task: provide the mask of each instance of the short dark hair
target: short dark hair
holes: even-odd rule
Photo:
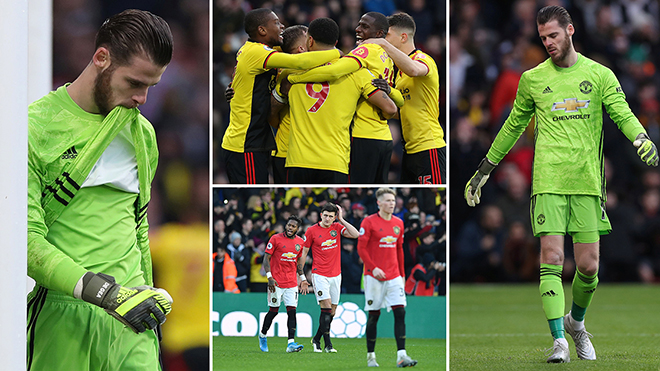
[[[556,6],[547,6],[539,10],[537,14],[537,25],[543,25],[553,20],[557,20],[560,27],[565,28],[570,24],[573,24],[572,18],[566,9],[560,6]]]
[[[416,25],[413,18],[409,14],[405,13],[398,13],[387,17],[387,19],[390,27],[402,28],[405,29],[412,30],[411,36],[414,36],[416,29]]]
[[[259,26],[263,26],[267,21],[267,16],[273,11],[267,8],[259,8],[251,11],[246,14],[244,21],[244,27],[246,32],[250,38],[253,38],[256,34]]]
[[[299,216],[295,215],[291,215],[287,220],[287,224],[290,221],[294,221],[298,223],[298,226],[302,226],[303,222],[301,218]]]
[[[321,214],[325,211],[330,212],[337,214],[338,213],[338,209],[336,205],[332,203],[328,202],[321,208],[321,210],[320,214]]]
[[[282,50],[286,53],[292,53],[293,50],[296,43],[300,37],[304,36],[308,29],[307,26],[301,25],[296,25],[285,28],[282,35],[283,39]]]
[[[337,42],[339,37],[339,28],[336,22],[329,18],[317,18],[310,23],[308,33],[315,41],[323,44],[328,45],[334,46]]]
[[[128,9],[105,20],[96,35],[95,48],[106,47],[110,53],[111,60],[119,66],[127,65],[133,56],[143,53],[155,64],[159,66],[167,66],[172,59],[173,39],[169,25],[162,18],[147,11],[132,9]]]
[[[376,32],[380,30],[384,31],[383,37],[387,34],[389,27],[389,23],[387,17],[381,13],[377,12],[369,12],[364,15],[367,15],[375,19],[373,24],[376,30]]]

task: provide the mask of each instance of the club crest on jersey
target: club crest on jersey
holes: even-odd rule
[[[589,81],[585,80],[579,84],[580,91],[584,94],[588,94],[593,90],[593,86],[592,85]]]
[[[337,236],[337,232],[336,230],[332,230],[331,232],[330,230],[330,234],[332,237],[336,237]]]
[[[272,302],[275,303],[277,302],[277,298],[272,298]]]
[[[400,232],[400,228],[398,226],[394,226],[393,228],[394,234],[398,235]]]
[[[300,244],[295,244],[295,249],[296,251],[300,251],[301,247]]]
[[[588,108],[590,100],[579,100],[576,98],[568,98],[561,102],[557,102],[553,103],[551,111],[556,111],[563,110],[566,112],[576,112],[580,109]]]
[[[360,46],[352,51],[351,54],[353,54],[362,58],[367,58],[369,52],[367,48],[363,46]]]

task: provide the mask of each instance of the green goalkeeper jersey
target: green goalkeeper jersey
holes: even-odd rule
[[[579,54],[577,61],[572,67],[564,68],[556,66],[550,58],[534,68],[523,73],[518,88],[512,111],[494,141],[487,155],[488,159],[498,164],[512,147],[530,122],[532,115],[536,117],[534,139],[534,161],[532,187],[532,195],[545,193],[593,195],[605,199],[605,182],[603,162],[603,107],[631,143],[637,135],[646,132],[630,109],[617,79],[610,69]]]
[[[69,96],[65,85],[28,106],[28,273],[39,285],[71,295],[76,283],[86,271],[101,272],[114,276],[119,284],[129,286],[152,285],[151,257],[149,250],[146,211],[150,196],[150,187],[156,168],[158,156],[153,127],[136,109],[117,107],[107,116],[91,114],[81,109]],[[78,163],[91,168],[104,150],[104,146],[87,144],[100,142],[98,133],[112,133],[100,136],[111,142],[114,131],[101,129],[107,127],[130,130],[135,152],[140,193],[128,192],[106,184],[81,187],[88,172],[79,176],[78,181],[68,181],[76,169],[72,163],[79,156]],[[53,194],[56,200],[48,202]]]

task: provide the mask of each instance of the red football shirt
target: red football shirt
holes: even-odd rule
[[[327,277],[334,277],[341,274],[341,235],[346,228],[339,222],[334,222],[330,227],[324,228],[318,223],[308,228],[305,234],[305,247],[310,248],[313,257],[312,272]]]
[[[390,220],[385,220],[377,212],[367,217],[362,221],[357,246],[359,256],[363,259],[365,274],[373,277],[373,269],[376,267],[380,268],[386,274],[386,280],[390,280],[398,276],[405,277],[403,250],[403,234],[404,228],[403,221],[399,218],[393,215]]]
[[[278,284],[280,288],[288,288],[297,287],[297,261],[303,250],[304,239],[296,235],[293,239],[288,238],[284,232],[273,235],[270,239],[266,248],[265,252],[271,255],[271,272],[273,277]]]

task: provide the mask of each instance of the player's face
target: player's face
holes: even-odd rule
[[[356,38],[359,43],[369,38],[373,38],[377,37],[377,31],[374,25],[375,19],[370,16],[365,14],[361,18],[355,30],[356,34]]]
[[[285,228],[286,236],[290,238],[293,238],[297,233],[299,229],[299,226],[297,222],[293,220],[289,220],[286,225]]]
[[[282,32],[284,31],[284,25],[280,23],[278,16],[273,12],[271,12],[266,23],[262,26],[267,30],[267,40],[266,44],[270,46],[281,46],[283,42]]]
[[[103,115],[107,115],[111,110],[117,106],[123,106],[129,108],[134,108],[146,103],[148,90],[152,86],[156,85],[159,81],[167,66],[158,66],[145,57],[139,56],[134,56],[127,65],[123,66],[111,65],[97,75],[94,84],[94,100],[99,112]]]
[[[542,25],[538,25],[538,29],[539,35],[548,53],[555,64],[560,65],[563,60],[568,56],[571,46],[571,37],[574,31],[573,26],[569,24],[566,29],[560,27],[557,20],[553,20]]]
[[[387,193],[382,195],[380,199],[377,202],[380,210],[388,214],[392,214],[394,210],[396,203],[396,199],[394,195]]]
[[[309,51],[308,50],[308,37],[307,33],[304,33],[296,42],[294,50],[291,51],[291,54],[297,54],[305,52]]]
[[[387,34],[385,38],[388,42],[398,49],[401,49],[402,45],[401,41],[401,37],[403,32],[399,29],[398,28],[390,27]]]
[[[329,227],[334,221],[336,216],[336,213],[325,211],[323,211],[321,215],[321,225],[325,227]]]

